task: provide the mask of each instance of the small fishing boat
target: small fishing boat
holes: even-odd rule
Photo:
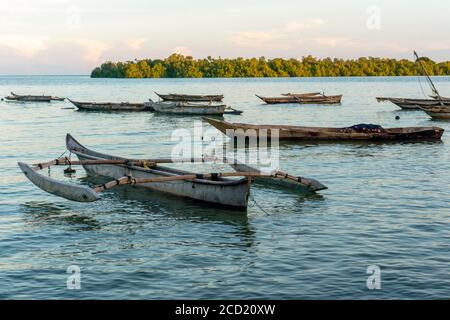
[[[229,174],[230,176],[241,177],[237,179],[226,178],[226,173],[208,174],[196,174],[159,165],[158,160],[133,160],[101,153],[88,149],[75,140],[69,133],[66,138],[66,146],[69,151],[77,156],[80,161],[73,161],[66,159],[58,159],[32,167],[24,163],[19,163],[19,166],[30,181],[45,191],[70,200],[82,202],[90,202],[99,200],[101,192],[120,185],[133,185],[182,197],[238,208],[246,208],[251,184],[245,174]],[[56,165],[70,165],[81,164],[89,176],[100,176],[113,179],[111,182],[92,188],[85,186],[62,182],[37,173],[41,169]],[[169,163],[170,159],[159,161]]]
[[[30,102],[44,102],[59,101],[63,101],[66,99],[64,98],[52,96],[38,95],[20,95],[16,94],[13,92],[9,93],[12,95],[5,97],[6,99],[11,101]]]
[[[298,103],[303,104],[340,104],[342,99],[342,95],[336,95],[330,96],[321,95],[317,96],[306,96],[304,97],[294,96],[298,101]]]
[[[130,103],[126,102],[116,103],[106,102],[102,103],[92,102],[81,102],[75,101],[68,99],[71,103],[75,105],[79,110],[86,111],[102,111],[106,112],[115,111],[151,111],[152,109],[148,106],[143,103]]]
[[[160,94],[156,92],[154,93],[163,100],[166,101],[175,101],[196,102],[220,102],[224,99],[224,95],[198,95],[176,94]]]
[[[290,96],[276,97],[261,97],[263,96],[256,95],[256,97],[257,97],[263,101],[268,104],[286,104],[297,103],[297,101],[296,97],[289,95]]]
[[[256,125],[241,123],[231,123],[209,118],[202,118],[223,133],[233,138],[259,137],[261,135],[265,137],[276,136],[281,140],[327,141],[350,141],[354,140],[359,141],[365,140],[382,141],[430,140],[439,140],[445,130],[438,127],[419,127],[393,128],[385,129],[380,126],[363,124],[343,128],[309,127],[282,125]]]
[[[171,101],[163,102],[155,102],[151,100],[145,104],[145,106],[152,109],[156,112],[161,113],[179,114],[190,115],[223,115],[227,106],[222,104],[218,105],[210,104],[200,104],[185,102],[169,102]]]
[[[268,104],[282,104],[287,103],[310,104],[337,104],[341,103],[342,95],[324,96],[326,95],[308,95],[304,96],[294,95],[288,95],[281,97],[264,97],[257,95],[256,96]]]
[[[420,108],[431,117],[434,119],[445,120],[450,120],[450,106],[448,107],[444,107],[424,108]]]
[[[376,98],[378,102],[388,101],[396,105],[405,110],[416,110],[427,109],[437,107],[443,107],[450,106],[450,98],[444,97],[441,96],[438,91],[427,71],[416,51],[413,52],[413,53],[424,74],[431,89],[432,93],[430,96],[433,99],[416,99],[402,98],[380,97]]]
[[[450,99],[445,98],[441,100],[433,99],[416,99],[400,98],[380,97],[376,97],[377,101],[380,102],[388,101],[396,105],[405,110],[419,110],[423,108],[431,107],[444,106],[450,106]]]

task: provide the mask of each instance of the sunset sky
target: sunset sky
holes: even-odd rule
[[[59,0],[0,0],[0,74],[89,74],[92,68],[107,60],[132,60],[136,58],[163,58],[175,52],[200,58],[208,56],[220,57],[267,57],[300,58],[305,55],[324,57],[355,58],[362,56],[376,56],[412,59],[412,50],[416,49],[422,55],[438,61],[450,60],[450,0],[409,1],[405,0],[345,0],[337,1],[325,0],[305,1],[283,0],[273,1],[241,0],[213,1],[195,0],[191,1],[171,0],[162,1],[116,0],[81,1]]]

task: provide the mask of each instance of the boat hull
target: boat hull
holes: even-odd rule
[[[104,112],[119,111],[149,111],[152,109],[141,103],[100,103],[80,102],[68,100],[73,104],[80,110],[85,111],[100,111]]]
[[[405,110],[419,110],[422,108],[432,107],[445,106],[450,106],[450,102],[447,98],[443,98],[443,100],[429,99],[416,99],[394,98],[387,98],[380,97],[376,98],[378,102],[389,101],[392,103]]]
[[[265,137],[278,136],[280,140],[326,141],[396,141],[419,140],[437,140],[441,139],[444,129],[437,127],[425,127],[395,128],[387,129],[383,132],[351,132],[345,128],[306,127],[275,125],[256,125],[237,123],[231,123],[209,118],[203,119],[218,129],[218,130],[232,138],[241,138],[254,137],[259,138],[260,134]]]
[[[224,178],[216,181],[197,179],[190,181],[181,180],[157,183],[138,184],[136,187],[167,193],[173,195],[216,204],[241,209],[246,208],[250,191],[250,181],[244,178],[240,179],[225,179]],[[89,176],[99,176],[113,179],[117,179],[129,175],[135,178],[154,178],[190,174],[192,173],[160,166],[150,168],[122,165],[85,165],[83,166]],[[90,150],[84,147],[71,137],[69,135],[66,142],[68,150],[77,155],[80,160],[123,160],[124,158],[103,154]]]
[[[191,102],[221,102],[225,96],[221,95],[195,95],[173,94],[165,94],[167,95],[155,93],[163,100],[166,101],[180,102],[178,101]]]
[[[450,108],[449,106],[448,110],[438,109],[423,109],[422,107],[422,110],[434,119],[445,120],[450,120]]]
[[[6,99],[11,101],[26,102],[48,102],[46,103],[53,101],[63,101],[66,99],[64,98],[50,96],[46,96],[42,95],[43,96],[35,95],[37,96],[31,95],[18,95],[12,92],[10,96],[5,97]]]
[[[341,103],[342,95],[333,96],[311,95],[300,96],[298,95],[288,95],[281,97],[263,97],[256,95],[259,98],[268,104],[285,104],[289,103],[302,104],[337,104]]]
[[[185,103],[175,102],[174,103],[168,102],[150,102],[145,104],[147,106],[153,109],[153,111],[161,113],[177,114],[184,115],[223,115],[226,109],[226,105],[197,105]]]

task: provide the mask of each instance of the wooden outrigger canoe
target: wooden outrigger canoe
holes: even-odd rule
[[[43,102],[60,101],[64,101],[65,99],[66,98],[52,96],[38,95],[20,95],[16,94],[12,91],[10,96],[5,97],[7,100],[25,102]]]
[[[220,102],[224,99],[224,95],[199,95],[177,94],[160,94],[156,92],[154,93],[163,100],[166,101],[183,101],[187,102],[191,101],[192,102]]]
[[[446,106],[450,106],[450,99],[446,98],[442,98],[441,100],[435,99],[416,99],[400,98],[380,97],[376,97],[377,101],[380,102],[388,101],[396,105],[405,110],[419,110],[423,108],[432,107]]]
[[[271,135],[278,136],[280,140],[326,141],[361,141],[365,140],[378,141],[395,141],[418,140],[439,140],[445,130],[438,127],[418,127],[396,128],[385,129],[378,126],[370,125],[376,130],[364,130],[365,125],[360,125],[344,128],[309,127],[282,125],[256,125],[241,123],[231,123],[209,118],[202,118],[207,122],[215,127],[223,133],[233,138],[246,137],[259,137],[260,133],[265,136],[270,137]]]
[[[68,150],[79,158],[79,162],[90,176],[100,176],[115,179],[109,183],[92,188],[58,181],[37,173],[39,169],[58,164],[58,160],[38,165],[33,168],[26,164],[19,163],[20,167],[29,180],[45,191],[70,200],[82,202],[92,202],[100,199],[100,192],[119,185],[131,185],[178,196],[238,208],[243,208],[247,207],[251,181],[242,175],[236,173],[232,176],[242,176],[238,179],[224,178],[227,174],[196,174],[159,165],[148,160],[144,161],[128,159],[101,153],[88,149],[76,141],[69,133],[66,138],[66,145]],[[64,164],[79,164],[74,161],[60,160]]]
[[[442,107],[424,108],[420,108],[431,117],[434,119],[446,120],[450,120],[450,106],[446,106],[448,107]]]
[[[179,114],[190,115],[223,115],[227,106],[225,105],[201,104],[197,104],[185,102],[154,102],[151,100],[144,105],[156,112],[161,113]]]
[[[287,103],[310,104],[337,104],[341,103],[342,95],[327,96],[323,95],[308,95],[304,96],[294,95],[288,95],[281,97],[264,97],[257,95],[256,96],[263,101],[268,104],[283,104]]]
[[[103,102],[105,103],[87,102],[81,102],[75,101],[68,99],[71,103],[75,105],[79,110],[86,111],[102,111],[106,112],[115,111],[151,111],[152,109],[143,103],[126,103],[128,102],[117,103]]]
[[[91,202],[99,200],[101,192],[123,185],[130,185],[192,199],[235,208],[247,208],[251,182],[255,178],[261,178],[274,179],[273,183],[278,186],[283,186],[295,191],[301,190],[311,192],[322,190],[327,188],[316,180],[300,177],[296,177],[280,171],[274,171],[270,173],[264,173],[250,167],[241,165],[234,168],[239,172],[225,172],[205,174],[198,174],[166,167],[159,164],[181,162],[170,159],[130,159],[104,154],[88,149],[75,140],[71,135],[67,133],[66,140],[66,146],[69,151],[77,156],[79,160],[75,161],[65,157],[42,163],[37,164],[32,167],[24,163],[18,163],[19,167],[31,182],[46,192],[74,201],[83,202]],[[92,188],[87,186],[72,184],[56,180],[38,173],[38,171],[58,165],[67,166],[82,165],[89,176],[98,176],[115,179]],[[219,160],[218,158],[181,160],[182,163],[206,162]],[[241,177],[238,179],[229,179],[229,177]],[[250,172],[241,172],[247,168]],[[230,164],[226,159],[224,163]]]

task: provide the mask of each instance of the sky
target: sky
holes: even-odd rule
[[[369,56],[412,59],[412,50],[417,50],[420,55],[429,57],[436,61],[450,61],[450,0],[319,0],[309,1],[279,0],[275,1],[255,0],[184,0],[129,0],[125,1],[113,0],[0,0],[0,75],[15,74],[89,74],[94,67],[106,61],[122,61],[147,58],[164,58],[175,52],[199,58],[210,56],[232,58],[238,57],[297,58],[308,55],[319,57],[355,58],[363,56]]]

